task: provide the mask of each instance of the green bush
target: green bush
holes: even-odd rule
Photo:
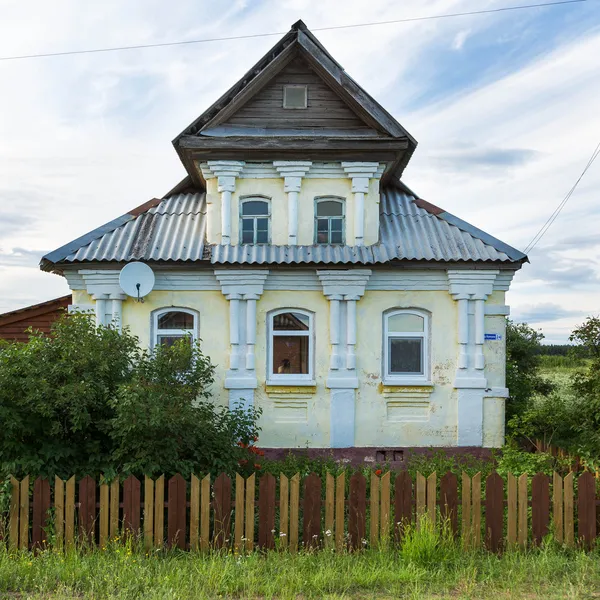
[[[105,474],[109,478],[117,473],[147,475],[199,472],[234,472],[247,451],[239,445],[255,438],[257,411],[229,410],[215,405],[210,399],[209,389],[214,377],[214,368],[198,345],[182,340],[170,347],[159,347],[153,352],[142,350],[136,337],[125,330],[121,333],[111,327],[97,327],[88,315],[71,315],[56,321],[49,337],[34,332],[28,343],[7,343],[0,347],[0,450],[2,472],[21,476],[25,474],[62,477]]]

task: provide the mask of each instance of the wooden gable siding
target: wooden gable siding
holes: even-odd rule
[[[250,127],[284,129],[294,128],[299,129],[329,128],[347,130],[371,130],[374,136],[378,133],[361,120],[349,107],[302,58],[297,57],[285,67],[261,90],[246,103],[231,117],[226,121],[227,125]],[[307,109],[283,109],[283,89],[286,84],[308,85]]]
[[[12,341],[28,342],[29,334],[25,332],[30,327],[47,335],[51,329],[51,325],[66,311],[68,306],[72,303],[72,297],[69,295],[51,301],[35,305],[0,315],[0,339]]]

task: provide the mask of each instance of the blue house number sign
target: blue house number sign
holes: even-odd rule
[[[493,341],[502,340],[502,336],[501,334],[493,333],[485,333],[485,341]]]

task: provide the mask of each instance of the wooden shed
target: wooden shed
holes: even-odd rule
[[[0,315],[0,339],[26,342],[30,336],[26,332],[29,327],[49,334],[52,323],[64,313],[72,302],[72,295],[67,295],[55,299],[9,312]]]

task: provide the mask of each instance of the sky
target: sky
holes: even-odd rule
[[[316,32],[318,38],[352,77],[368,91],[420,142],[403,180],[422,197],[519,249],[524,249],[578,178],[600,138],[600,0],[590,0],[578,4],[413,22]],[[170,141],[238,79],[282,36],[276,36],[169,47],[0,62],[0,313],[69,293],[63,277],[38,271],[41,256],[154,197],[162,196],[186,174]],[[300,17],[310,29],[530,4],[519,0],[261,0],[171,0],[106,0],[92,3],[73,0],[0,0],[0,57],[7,56],[286,31]],[[600,313],[600,158],[592,167],[552,227],[529,255],[530,261],[516,275],[507,299],[513,320],[526,321],[544,333],[548,343],[565,343],[571,330],[587,316]]]

